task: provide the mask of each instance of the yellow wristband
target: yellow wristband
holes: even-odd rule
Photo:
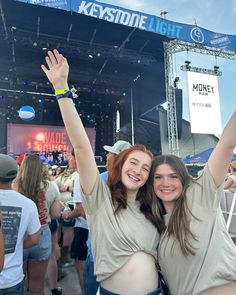
[[[69,89],[57,89],[59,90],[55,90],[55,95],[61,95],[66,93],[66,91],[67,93]]]

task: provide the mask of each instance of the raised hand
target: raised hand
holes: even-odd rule
[[[69,66],[67,62],[67,59],[55,49],[53,51],[48,51],[48,56],[45,57],[45,58],[48,68],[44,65],[40,65],[42,69],[53,86],[55,90],[62,89],[69,89],[67,79],[68,81]]]

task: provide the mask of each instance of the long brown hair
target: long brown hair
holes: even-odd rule
[[[150,180],[151,178],[153,184],[155,172],[158,166],[164,164],[168,164],[175,171],[179,178],[182,184],[183,188],[182,194],[179,197],[175,202],[174,209],[170,217],[167,227],[168,236],[172,236],[179,241],[180,247],[182,252],[185,256],[190,255],[195,255],[195,248],[191,245],[191,240],[197,240],[194,234],[190,231],[189,215],[190,215],[197,219],[191,212],[189,208],[187,203],[186,192],[190,185],[194,181],[191,176],[188,172],[186,167],[180,158],[173,155],[160,155],[154,159],[150,175]],[[161,202],[160,198],[158,202]],[[161,205],[158,206],[161,208]]]
[[[37,198],[39,193],[46,190],[48,186],[48,181],[47,183],[48,176],[38,155],[34,154],[28,154],[24,159],[20,167],[19,174],[17,178],[18,190],[21,193],[35,202],[36,206],[37,204]]]
[[[118,214],[119,211],[127,208],[127,194],[126,189],[121,180],[121,176],[122,168],[126,160],[131,153],[135,151],[140,151],[146,153],[153,160],[153,154],[143,145],[138,144],[131,147],[117,155],[113,158],[108,172],[108,185],[110,188],[113,203],[115,207],[115,214]],[[148,181],[139,189],[136,198],[140,203],[140,211],[144,214],[147,219],[151,221],[160,233],[163,229],[159,226],[163,223],[160,222],[161,218],[159,212],[153,204],[157,202],[153,195],[151,191],[152,187]]]

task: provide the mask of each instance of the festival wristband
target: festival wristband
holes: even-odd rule
[[[66,92],[59,94],[56,93],[58,91],[55,91],[56,98],[58,100],[62,98],[68,98],[73,99],[73,92],[72,94],[71,90],[67,90]],[[62,91],[61,89],[60,91]]]
[[[64,94],[70,90],[68,89],[57,89],[59,90],[55,90],[55,94],[56,96],[59,95]]]

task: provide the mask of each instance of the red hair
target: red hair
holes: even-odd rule
[[[136,151],[140,151],[146,153],[153,160],[153,154],[143,145],[137,144],[122,152],[114,157],[111,161],[111,165],[109,165],[108,178],[108,185],[110,189],[111,194],[113,203],[115,207],[115,215],[121,210],[127,208],[127,196],[126,189],[121,180],[121,174],[124,163],[130,154]],[[148,181],[139,189],[136,199],[140,202],[140,210],[145,216],[149,220],[153,223],[156,228],[160,231],[159,226],[159,220],[154,217],[152,209],[153,205],[153,199],[151,193],[152,187]]]

